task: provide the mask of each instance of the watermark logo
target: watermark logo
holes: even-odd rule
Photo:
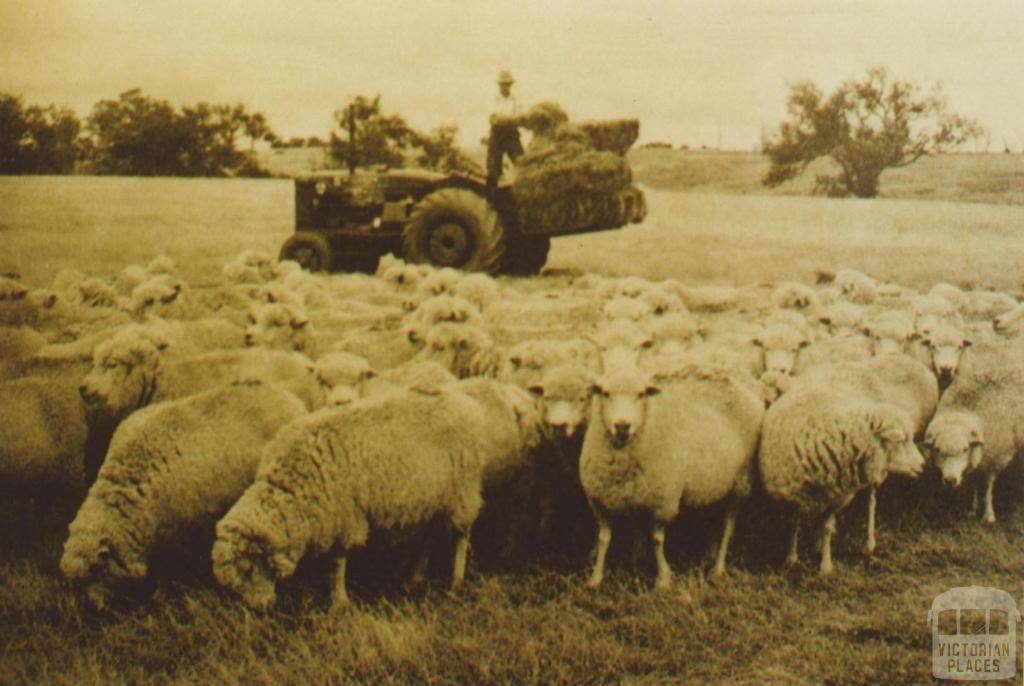
[[[932,638],[932,674],[939,679],[962,680],[989,680],[1011,678],[1016,674],[1017,631],[1021,618],[1013,598],[1006,592],[996,588],[971,586],[954,588],[941,594],[934,599],[929,615]]]

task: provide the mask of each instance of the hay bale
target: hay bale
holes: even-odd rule
[[[625,159],[611,152],[597,151],[578,144],[563,144],[555,143],[538,150],[532,149],[517,161],[517,171],[513,189],[519,203],[545,203],[562,197],[595,194],[612,194],[629,186],[632,181],[631,171]]]
[[[596,150],[609,151],[624,155],[635,142],[639,134],[639,119],[617,119],[616,120],[594,121],[589,121],[577,123],[573,126],[588,138],[591,146]]]
[[[533,106],[524,114],[520,116],[519,125],[529,130],[535,135],[543,136],[567,124],[568,116],[559,104],[552,102],[542,102]]]
[[[518,207],[521,230],[526,234],[541,233],[551,234],[570,233],[581,228],[599,229],[614,228],[641,221],[646,215],[646,203],[643,193],[634,186],[629,186],[616,192],[603,194],[594,193],[580,194],[553,199],[543,204],[520,203]]]

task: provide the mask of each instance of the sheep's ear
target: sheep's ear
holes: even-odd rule
[[[544,392],[543,386],[539,384],[535,384],[528,387],[528,391],[533,395],[538,397],[542,397]]]
[[[308,319],[295,316],[291,319],[290,324],[293,330],[298,330],[302,329],[309,323]]]
[[[372,369],[366,369],[363,374],[363,379],[366,380],[372,379],[377,377],[376,371]]]
[[[826,315],[818,316],[818,321],[823,324],[827,326],[832,324],[832,318]]]
[[[969,347],[972,345],[972,340],[969,338],[964,338],[962,342],[962,345],[964,348]]]
[[[516,369],[519,369],[521,366],[523,361],[521,356],[515,355],[508,358],[509,363]]]
[[[922,337],[920,333],[916,331],[912,331],[909,335],[905,337],[905,340],[909,342],[920,340]]]
[[[603,388],[599,382],[595,381],[590,385],[589,392],[590,396],[597,395],[602,395],[604,391]]]
[[[759,337],[755,337],[751,339],[751,343],[756,346],[760,347],[764,347],[764,344],[763,340]]]
[[[649,397],[659,394],[662,391],[659,387],[653,384],[649,384],[644,390],[644,394]]]
[[[809,339],[805,338],[799,342],[798,347],[799,348],[801,349],[807,347],[811,345],[811,341]]]
[[[871,327],[866,325],[860,327],[860,332],[864,335],[870,337],[871,337],[872,333]]]

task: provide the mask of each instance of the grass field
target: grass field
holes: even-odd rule
[[[702,553],[717,533],[720,513],[685,513],[669,533],[669,560],[680,575],[673,592],[654,593],[649,568],[634,570],[619,554],[605,587],[595,594],[583,588],[586,559],[561,554],[533,561],[519,570],[475,560],[465,588],[452,598],[437,586],[419,595],[368,582],[356,589],[356,609],[339,617],[326,612],[326,588],[316,566],[284,589],[281,605],[268,615],[255,615],[213,585],[203,556],[168,557],[152,598],[133,598],[107,616],[87,611],[56,574],[62,536],[60,525],[38,525],[30,541],[8,507],[0,516],[0,684],[465,684],[897,684],[930,682],[930,637],[926,616],[933,597],[952,586],[993,585],[1020,598],[1024,573],[1024,473],[1020,468],[1002,477],[996,507],[1002,521],[991,530],[966,517],[964,500],[945,496],[922,497],[926,484],[887,483],[880,495],[879,551],[870,567],[862,565],[863,503],[858,500],[841,520],[835,552],[839,573],[829,580],[818,579],[805,549],[805,566],[787,574],[779,569],[785,540],[776,509],[761,500],[748,505],[740,519],[729,578],[714,581],[703,574]],[[744,284],[786,279],[813,280],[814,270],[849,266],[922,289],[939,280],[1021,290],[1024,279],[1024,214],[1016,207],[987,204],[898,200],[846,201],[801,197],[651,190],[648,221],[619,231],[554,240],[549,265],[555,275],[588,271],[710,283]],[[243,247],[275,251],[292,230],[292,187],[287,180],[185,180],[70,178],[0,179],[0,272],[14,271],[41,286],[61,267],[107,276],[164,251],[178,261],[189,280],[200,284]]]

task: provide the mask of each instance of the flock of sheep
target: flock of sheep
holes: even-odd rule
[[[0,278],[0,470],[6,498],[29,495],[38,507],[82,502],[69,527],[59,570],[99,607],[146,574],[155,547],[204,528],[217,531],[210,555],[216,580],[259,609],[274,603],[277,583],[291,576],[307,554],[331,554],[336,561],[332,605],[346,607],[346,556],[380,534],[419,551],[415,573],[421,573],[431,548],[421,543],[444,525],[454,587],[463,581],[473,528],[489,517],[509,539],[543,537],[564,524],[572,495],[588,504],[598,527],[589,586],[601,585],[615,521],[640,513],[649,525],[659,588],[671,585],[672,573],[664,553],[665,531],[681,508],[725,503],[725,520],[713,572],[723,573],[739,507],[756,488],[791,508],[794,518],[787,563],[795,563],[800,522],[813,523],[819,536],[821,574],[829,574],[836,515],[861,491],[868,491],[867,554],[875,548],[875,493],[890,473],[918,477],[930,462],[950,488],[969,480],[982,497],[983,522],[993,524],[992,484],[1024,445],[1024,306],[1007,294],[938,284],[926,295],[846,269],[818,287],[797,283],[732,288],[585,275],[570,279],[496,280],[487,276],[385,260],[377,275],[310,275],[295,265],[249,250],[230,262],[212,284],[187,284],[167,257],[125,269],[109,282],[80,272],[61,271],[48,289],[30,289],[13,277]]]

